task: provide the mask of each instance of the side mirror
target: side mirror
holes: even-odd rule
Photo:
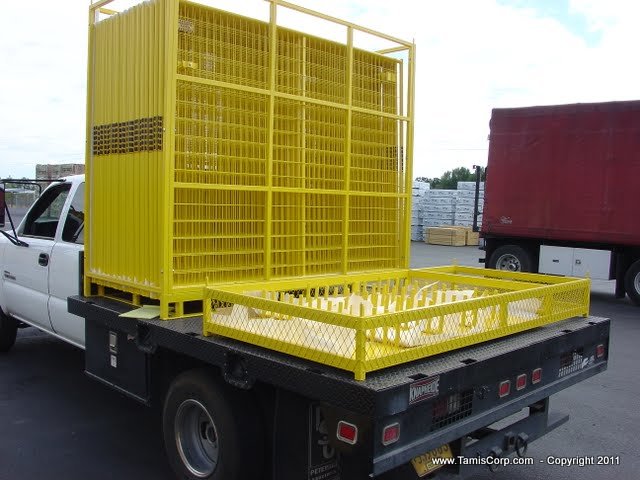
[[[4,184],[0,184],[0,228],[5,226],[5,191]]]

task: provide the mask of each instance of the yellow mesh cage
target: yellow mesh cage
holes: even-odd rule
[[[339,276],[310,277],[303,279],[231,286],[210,286],[205,290],[204,335],[222,335],[353,372],[356,380],[363,380],[369,372],[519,332],[575,316],[588,314],[590,283],[587,279],[564,278],[454,266]]]
[[[270,1],[271,21],[263,22],[187,1],[153,0],[91,23],[90,30],[87,132],[87,221],[85,294],[113,294],[137,304],[158,301],[163,319],[201,312],[204,283],[241,282],[408,267],[413,100],[413,44],[287,4],[321,21],[339,25],[345,33],[341,41],[329,40],[278,25],[279,1]],[[363,32],[385,49],[375,51],[356,47],[353,34]]]

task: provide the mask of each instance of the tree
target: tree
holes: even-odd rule
[[[460,167],[446,172],[440,177],[429,178],[425,177],[420,177],[416,178],[416,181],[430,183],[431,189],[456,189],[459,181],[476,181],[476,172],[464,167]],[[480,171],[481,175],[481,181],[484,181],[485,177],[485,170],[487,169],[481,167]]]

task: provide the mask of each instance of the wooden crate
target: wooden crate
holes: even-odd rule
[[[431,227],[426,229],[426,234],[425,241],[429,244],[455,246],[466,246],[466,233],[463,229],[451,227]]]
[[[479,234],[478,232],[474,232],[471,230],[467,230],[466,233],[466,245],[471,245],[475,246],[479,245]]]

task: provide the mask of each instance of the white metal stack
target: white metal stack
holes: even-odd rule
[[[424,230],[429,227],[450,226],[463,226],[468,227],[473,225],[473,219],[475,199],[475,182],[458,182],[456,190],[450,189],[430,189],[429,183],[419,182],[414,181],[413,188],[411,240],[416,241],[424,241]],[[478,218],[478,226],[481,226],[484,200],[484,181],[480,185],[478,210],[480,214]]]
[[[458,190],[457,191],[456,206],[454,218],[454,224],[460,226],[472,226],[475,200],[475,194],[476,182],[458,182],[457,186]],[[484,182],[480,182],[478,210],[479,214],[478,219],[478,226],[480,226],[482,221],[482,216],[484,201]]]
[[[423,207],[424,199],[430,190],[430,183],[424,182],[414,181],[412,191],[412,207],[411,230],[411,241],[424,241],[424,212]]]
[[[425,227],[431,227],[449,225],[453,225],[456,205],[457,190],[435,189],[429,191],[425,197],[423,203],[423,215]]]

